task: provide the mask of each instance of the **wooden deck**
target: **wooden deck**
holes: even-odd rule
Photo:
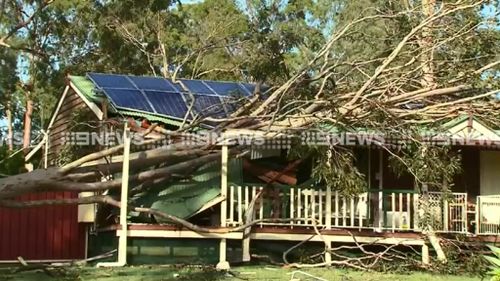
[[[369,230],[362,230],[336,229],[326,230],[320,230],[321,235],[325,239],[336,242],[354,243],[354,238],[361,243],[370,243],[393,244],[401,243],[408,245],[423,245],[425,242],[425,235],[417,232],[396,232],[388,231],[376,232]],[[219,233],[198,233],[176,225],[144,224],[128,224],[127,237],[162,238],[177,238],[222,239],[239,240],[243,240],[243,232],[233,232],[223,233],[229,228],[213,227],[206,227]],[[292,228],[285,226],[264,226],[262,227],[253,227],[250,236],[251,240],[278,240],[301,241],[313,236],[317,236],[310,241],[323,241],[315,231],[315,230],[308,227],[296,227]],[[500,243],[500,235],[469,235],[463,237],[464,241],[491,243]],[[116,231],[118,237],[121,233],[121,225],[114,225],[108,227],[99,229],[98,232]],[[440,233],[439,235],[443,237],[450,238],[457,234],[449,233]]]

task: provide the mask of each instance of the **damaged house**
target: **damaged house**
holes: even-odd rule
[[[250,100],[257,94],[265,95],[266,87],[245,83],[179,79],[175,81],[161,78],[90,73],[85,76],[70,76],[41,142],[26,157],[27,163],[38,156],[42,167],[61,166],[77,158],[112,146],[109,136],[131,141],[131,134],[143,138],[148,144],[155,144],[171,132],[183,127],[209,139],[207,132],[221,133],[222,139],[210,142],[222,150],[220,159],[189,170],[189,177],[172,175],[172,180],[148,186],[122,184],[121,190],[109,190],[104,193],[123,198],[120,210],[94,204],[69,207],[66,220],[71,231],[62,233],[61,244],[77,234],[80,247],[78,255],[118,248],[118,260],[122,263],[148,252],[159,261],[179,255],[173,245],[197,245],[197,255],[206,255],[223,268],[227,262],[250,260],[254,241],[298,241],[320,242],[330,245],[337,243],[360,243],[402,244],[421,248],[424,263],[429,262],[428,243],[421,224],[424,205],[432,215],[433,229],[437,234],[463,234],[472,239],[488,241],[500,233],[500,189],[498,172],[500,168],[500,131],[474,116],[463,116],[441,125],[439,132],[430,132],[435,141],[445,136],[454,140],[450,148],[462,159],[460,170],[448,185],[450,191],[428,190],[424,195],[411,172],[397,174],[390,166],[391,153],[376,145],[360,141],[368,133],[362,130],[346,132],[334,127],[320,128],[325,136],[341,134],[352,138],[355,142],[344,145],[352,147],[355,157],[354,164],[364,178],[366,188],[355,194],[343,194],[334,188],[313,180],[311,158],[290,160],[287,156],[293,141],[282,135],[270,137],[249,128],[218,132],[218,122],[241,108],[243,100]],[[127,209],[127,203],[160,211],[214,231],[202,233],[174,224],[167,218],[153,214],[146,214]],[[107,157],[84,164],[107,166],[141,160],[143,155],[132,147],[128,154]],[[249,144],[249,152],[243,155],[231,154],[231,143],[241,141],[243,135],[263,139],[261,145]],[[102,181],[129,177],[124,164],[124,170],[118,173],[102,174]],[[88,192],[65,192],[62,196],[73,198],[95,195]],[[21,255],[30,259],[29,253],[12,253],[3,259],[9,260]],[[43,259],[64,259],[77,257],[48,255]],[[178,142],[183,137],[178,135],[168,138],[170,144]],[[323,255],[326,263],[333,259],[327,250]],[[236,230],[252,221],[252,227]]]

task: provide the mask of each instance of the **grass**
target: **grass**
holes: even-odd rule
[[[113,268],[95,268],[91,267],[75,268],[69,268],[62,273],[51,276],[41,271],[37,271],[13,273],[11,268],[4,268],[0,269],[0,280],[4,281],[74,281],[146,281],[155,280],[168,281],[172,280],[183,281],[205,281],[226,280],[228,281],[249,280],[291,280],[293,269],[263,266],[256,266],[236,267],[231,270],[231,274],[217,272],[211,269],[204,268],[190,267],[156,266],[134,266],[136,267]],[[377,280],[392,281],[422,281],[426,280],[439,281],[467,281],[480,280],[480,278],[441,275],[433,275],[425,273],[412,273],[407,275],[366,272],[348,271],[335,269],[315,268],[302,271],[324,279],[332,281],[373,281]],[[297,280],[315,280],[297,272],[294,276]]]

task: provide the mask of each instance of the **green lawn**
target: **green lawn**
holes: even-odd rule
[[[177,268],[169,266],[135,266],[137,267],[114,268],[95,268],[89,267],[68,269],[64,274],[58,274],[58,276],[50,276],[43,272],[32,272],[12,273],[12,269],[8,268],[0,269],[0,280],[4,281],[13,280],[40,281],[68,281],[72,280],[85,281],[139,281],[160,280],[164,281],[173,280],[201,281],[220,280],[291,280],[291,273],[295,270],[274,267],[260,266],[251,267],[251,266],[233,268],[230,274],[222,274],[209,269],[193,268],[181,267],[183,268]],[[384,274],[380,273],[348,271],[332,269],[316,268],[302,271],[327,280],[350,281],[369,281],[373,280],[396,281],[400,280],[405,281],[422,281],[426,280],[439,281],[459,281],[480,280],[480,278],[463,277],[455,276],[443,276],[420,273],[412,273],[411,275],[393,274]],[[295,280],[315,280],[300,273],[296,273]]]

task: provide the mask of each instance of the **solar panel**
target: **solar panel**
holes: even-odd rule
[[[138,89],[145,90],[163,91],[168,92],[178,92],[178,89],[173,86],[169,81],[163,78],[151,77],[128,76],[137,87]]]
[[[128,109],[134,109],[149,112],[155,112],[148,101],[147,101],[139,90],[119,89],[107,88],[103,88],[104,92],[115,105],[115,106]]]
[[[238,83],[222,82],[209,81],[205,81],[205,83],[219,95],[224,96],[234,95],[237,96],[247,96],[248,94],[247,92],[238,85]]]
[[[256,85],[247,83],[240,83],[241,86],[251,95],[253,95],[256,87]],[[262,92],[262,88],[261,86],[261,90]]]
[[[136,89],[136,87],[128,80],[126,76],[120,75],[101,74],[95,73],[89,73],[88,76],[98,87],[103,88],[108,88],[131,89]]]
[[[188,120],[192,120],[193,116],[198,115],[202,117],[225,118],[240,107],[242,98],[250,96],[255,89],[255,85],[247,83],[208,81],[196,80],[180,79],[175,83],[168,79],[153,77],[144,77],[136,76],[89,73],[88,76],[96,85],[100,89],[104,92],[114,106],[121,109],[133,110],[137,110],[154,113],[168,117],[179,119],[183,119],[187,113],[188,109],[194,98],[193,111],[188,117]],[[263,86],[261,93],[266,90]]]
[[[145,90],[145,95],[151,102],[156,112],[163,115],[175,117],[180,119],[184,118],[186,113],[188,109],[184,100],[180,93],[172,92],[147,91]]]
[[[195,113],[199,114],[202,118],[203,117],[225,118],[227,115],[221,101],[219,97],[215,96],[203,95],[194,94],[196,95],[193,95],[195,99],[194,106]]]
[[[180,79],[184,85],[188,88],[190,92],[195,93],[209,95],[214,95],[216,94],[212,91],[211,91],[209,87],[207,87],[203,81],[199,80],[192,80]]]

